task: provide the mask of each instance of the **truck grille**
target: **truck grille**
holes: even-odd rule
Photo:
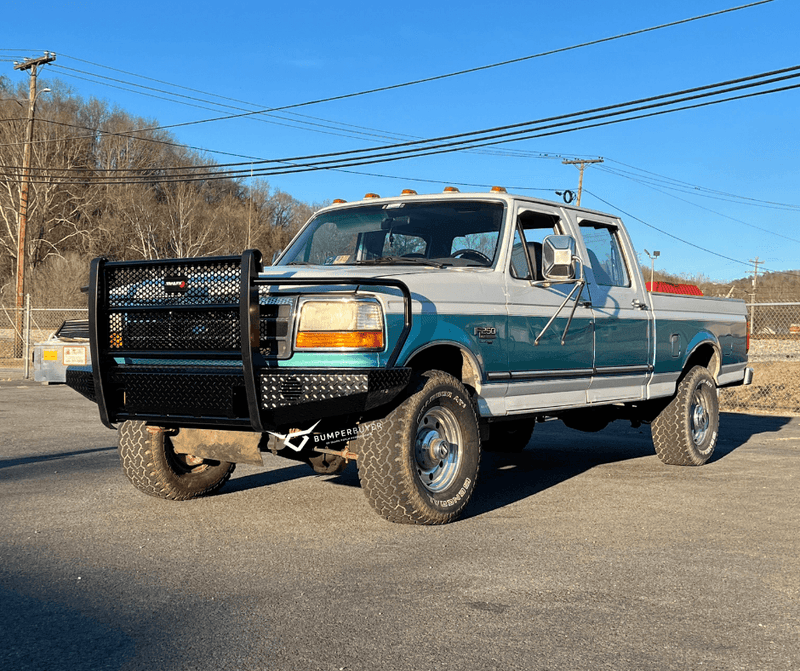
[[[236,353],[241,350],[239,299],[241,269],[237,261],[224,260],[200,263],[189,260],[142,266],[119,266],[109,268],[107,278],[110,352],[128,350],[143,352],[168,350]],[[291,356],[291,334],[297,296],[269,296],[267,286],[259,288],[259,326],[260,336],[259,353],[268,358],[286,359]]]

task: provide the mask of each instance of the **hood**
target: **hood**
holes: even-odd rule
[[[267,267],[259,274],[259,278],[289,280],[293,278],[306,282],[310,280],[340,280],[342,284],[328,285],[324,287],[316,287],[312,284],[294,285],[289,282],[282,282],[280,286],[271,288],[270,293],[286,292],[297,293],[305,293],[323,291],[355,291],[359,283],[358,279],[383,279],[400,280],[413,290],[459,285],[464,286],[465,282],[474,282],[481,284],[495,273],[491,268],[441,268],[422,266],[418,267],[384,266],[345,266],[319,266],[307,267],[281,266]],[[475,280],[467,280],[465,273],[472,275]]]

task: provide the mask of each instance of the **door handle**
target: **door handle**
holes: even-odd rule
[[[647,305],[638,299],[633,299],[631,302],[632,307],[643,310],[647,310]]]

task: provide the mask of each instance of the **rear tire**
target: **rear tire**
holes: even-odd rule
[[[358,437],[352,449],[358,454],[357,465],[362,488],[370,504],[379,515],[392,522],[429,525],[446,523],[455,520],[463,511],[475,488],[480,462],[480,442],[477,419],[472,401],[464,386],[454,377],[441,371],[429,371],[419,376],[413,392],[383,419],[375,421],[376,429]]]
[[[119,429],[118,449],[124,472],[133,485],[144,493],[155,497],[174,500],[187,500],[211,494],[220,489],[231,476],[235,468],[234,463],[195,458],[189,455],[178,454],[173,451],[170,439],[163,431],[151,432],[143,421],[125,421]]]
[[[719,420],[719,408],[716,385],[713,377],[706,368],[695,365],[679,383],[675,396],[651,424],[652,436],[657,455],[667,465],[699,466],[707,462],[712,455],[718,438]]]

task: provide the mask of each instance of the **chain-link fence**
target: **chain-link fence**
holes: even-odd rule
[[[725,411],[770,414],[800,414],[800,302],[794,303],[759,303],[748,305],[751,333],[749,358],[755,373],[754,382],[751,386],[722,390],[721,395],[721,409]],[[13,361],[20,365],[25,361],[30,362],[34,344],[48,339],[65,320],[87,318],[87,309],[60,309],[26,308],[21,311],[0,307],[0,360]]]
[[[726,411],[766,414],[800,414],[800,302],[794,303],[757,303],[748,305],[751,338],[750,342],[749,361],[754,370],[754,380],[752,385],[723,391],[721,395],[721,410]]]
[[[34,345],[49,339],[66,320],[83,319],[88,318],[88,311],[84,309],[58,308],[36,308],[26,307],[21,309],[0,307],[0,359],[8,363],[20,365],[31,360]]]

